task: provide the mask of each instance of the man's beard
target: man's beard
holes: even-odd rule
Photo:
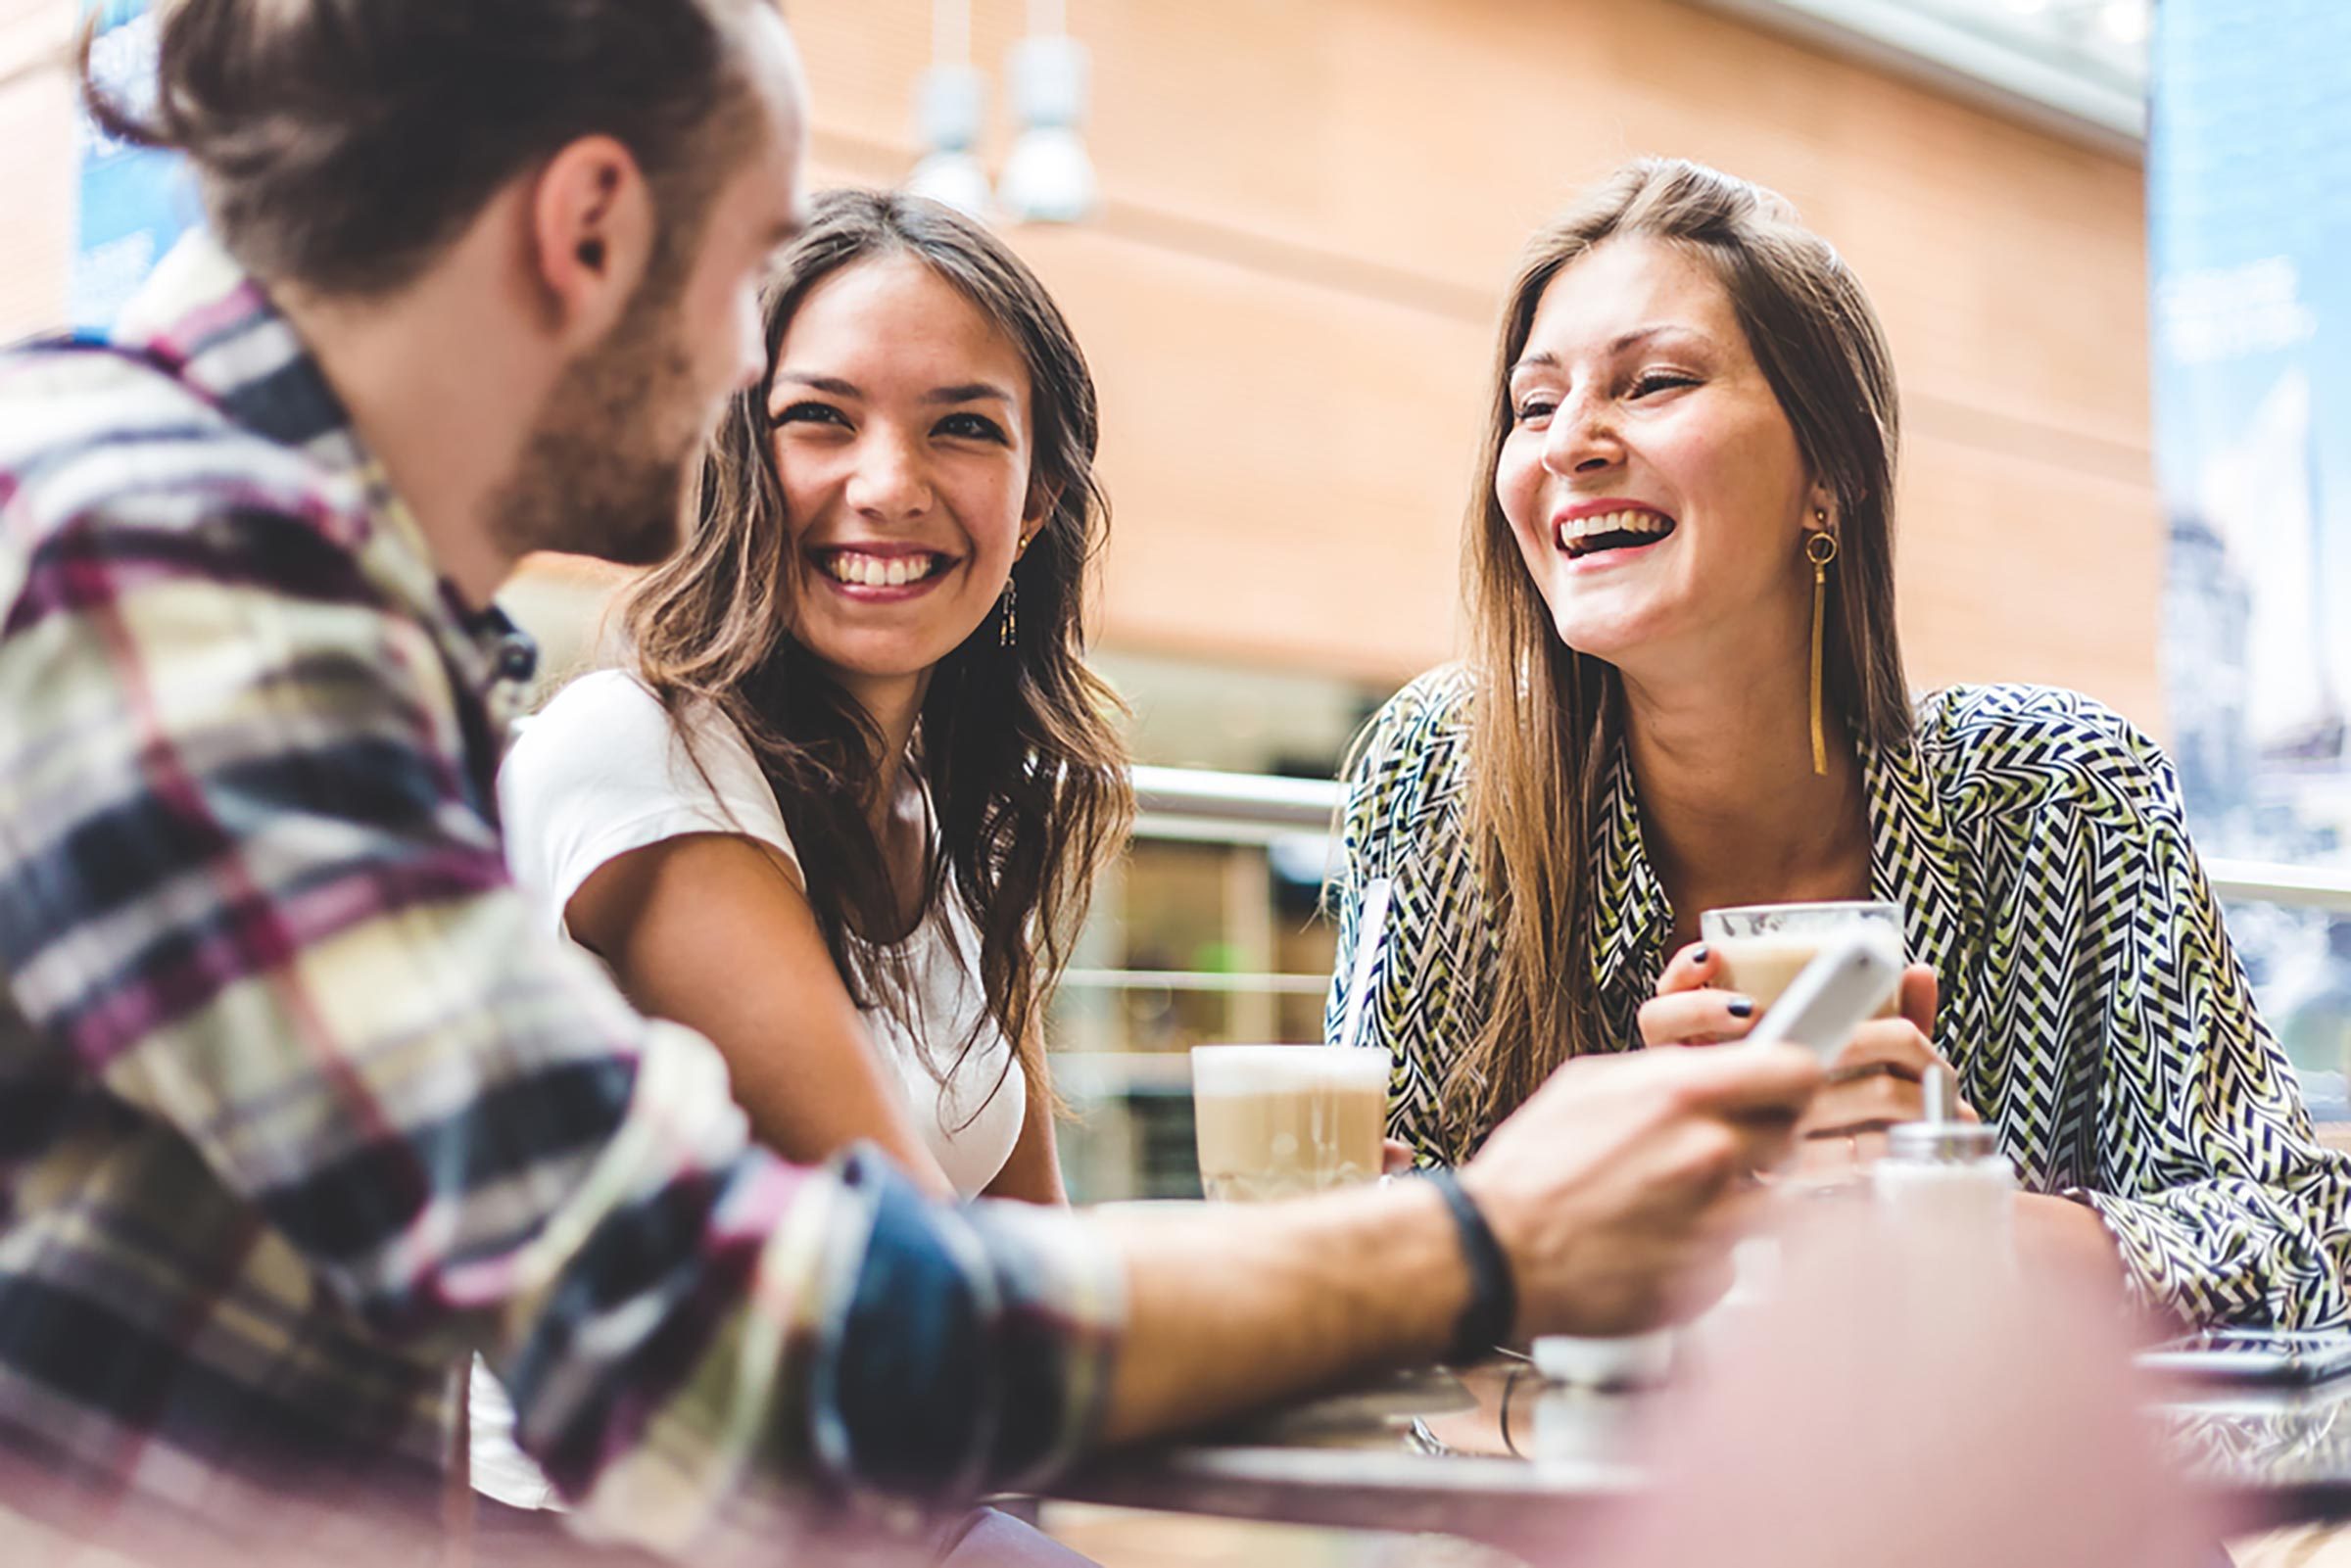
[[[577,553],[627,566],[653,565],[667,558],[681,544],[685,483],[703,432],[681,438],[672,433],[693,397],[691,365],[676,339],[676,307],[670,292],[641,288],[607,338],[567,365],[541,407],[515,468],[493,500],[490,521],[501,546],[516,556],[539,549]]]

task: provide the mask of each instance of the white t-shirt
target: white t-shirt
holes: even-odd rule
[[[690,755],[660,701],[630,673],[607,669],[579,678],[520,726],[499,776],[499,794],[510,868],[552,929],[569,940],[563,911],[590,874],[624,853],[682,835],[712,832],[749,836],[800,865],[771,787],[742,733],[723,714],[705,706],[689,711],[696,751]],[[1026,1083],[1002,1029],[987,1018],[977,975],[979,940],[966,915],[948,898],[901,949],[915,1000],[920,1042],[884,1009],[862,1014],[893,1089],[951,1185],[967,1198],[983,1190],[1004,1165],[1017,1141],[1027,1111]],[[474,1484],[488,1495],[519,1507],[552,1506],[552,1489],[510,1442],[512,1410],[503,1392],[476,1362],[472,1394]],[[942,1085],[923,1053],[950,1065],[968,1037],[975,1043]],[[771,1048],[789,1051],[794,1042],[780,1034]]]
[[[606,669],[577,679],[519,730],[498,780],[509,861],[517,879],[553,929],[568,938],[562,911],[591,874],[624,853],[684,834],[736,833],[761,841],[800,865],[776,800],[748,743],[726,716],[707,706],[691,711],[699,773],[660,701],[629,673]],[[987,1017],[977,977],[978,936],[958,904],[948,898],[902,948],[916,1005],[919,1041],[886,1010],[867,1011],[863,1019],[918,1131],[957,1193],[973,1196],[995,1177],[1016,1144],[1026,1111],[1025,1083],[1004,1033]],[[924,1052],[948,1065],[977,1025],[976,1044],[942,1086]],[[779,1036],[772,1048],[788,1051],[793,1042]]]

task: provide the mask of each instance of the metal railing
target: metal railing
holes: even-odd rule
[[[1132,775],[1137,797],[1136,837],[1253,847],[1305,838],[1326,844],[1341,793],[1335,782],[1138,765]],[[1115,991],[1153,989],[1176,992],[1321,996],[1329,986],[1328,974],[1171,971],[1075,967],[1064,974],[1062,984],[1080,990]],[[1328,865],[1327,848],[1319,859]]]
[[[1172,768],[1138,767],[1133,772],[1140,810],[1136,832],[1140,837],[1254,844],[1329,832],[1340,797],[1336,783]],[[2351,872],[2229,858],[2206,858],[2204,867],[2218,894],[2225,900],[2272,903],[2351,914]]]
[[[1326,832],[1332,826],[1339,801],[1339,786],[1333,782],[1138,765],[1132,772],[1138,806],[1137,836],[1236,843],[1265,843],[1297,835]]]
[[[2207,876],[2223,900],[2272,903],[2351,914],[2351,875],[2341,871],[2316,870],[2284,864],[2206,857],[2204,861]]]
[[[1126,1036],[1114,1027],[1103,1044],[1055,1051],[1055,1082],[1081,1117],[1063,1135],[1064,1165],[1073,1192],[1088,1200],[1194,1195],[1187,1055],[1170,1049],[1123,1049],[1106,1041]],[[1285,844],[1306,864],[1329,865],[1331,833],[1340,792],[1335,783],[1144,766],[1135,770],[1138,839],[1264,849]],[[1114,998],[1187,993],[1261,998],[1256,1025],[1279,997],[1322,997],[1330,983],[1329,974],[1077,967],[1063,976],[1068,999],[1099,1020]],[[2207,859],[2206,873],[2224,900],[2351,914],[2351,873],[2245,860]],[[1244,1018],[1233,1018],[1229,1038],[1270,1038]],[[2333,1101],[2341,1102],[2340,1075],[2330,1076]],[[2305,1076],[2306,1090],[2318,1106],[2316,1080]]]

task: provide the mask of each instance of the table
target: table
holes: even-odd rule
[[[1531,1375],[1498,1363],[1449,1379],[1432,1372],[1313,1401],[1198,1439],[1111,1454],[1064,1479],[1050,1494],[1070,1500],[1268,1522],[1457,1536],[1523,1553],[1535,1545],[1554,1555],[1607,1508],[1642,1490],[1643,1475],[1609,1455],[1613,1431],[1639,1409],[1640,1395],[1542,1396]],[[2190,1473],[2243,1529],[2351,1519],[2351,1377],[2306,1391],[2185,1390],[2155,1408],[2152,1416]],[[1509,1445],[1501,1421],[1509,1398]]]

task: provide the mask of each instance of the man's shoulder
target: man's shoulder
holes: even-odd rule
[[[93,560],[134,559],[259,576],[280,571],[308,576],[356,553],[364,531],[364,501],[351,483],[314,457],[244,428],[161,365],[105,346],[49,342],[19,346],[0,354],[0,601],[15,599],[37,555],[68,536],[96,539]]]
[[[182,442],[197,438],[227,439],[236,434],[223,413],[158,361],[95,339],[59,337],[24,341],[0,352],[0,471],[14,475],[42,473],[59,464],[100,453],[136,451],[144,445]]]

